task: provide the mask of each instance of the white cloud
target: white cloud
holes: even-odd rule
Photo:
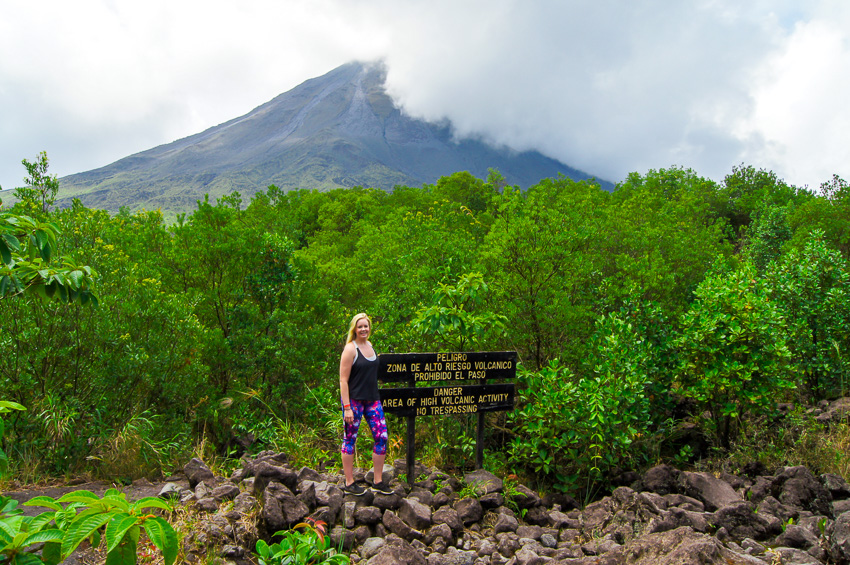
[[[630,172],[681,164],[718,180],[740,162],[771,168],[790,182],[814,186],[836,173],[850,177],[846,134],[850,113],[843,101],[850,63],[848,8],[840,0],[736,2],[732,0],[615,2],[540,0],[255,0],[238,3],[221,0],[150,0],[144,3],[113,0],[0,0],[0,185],[9,189],[19,184],[24,172],[19,160],[47,149],[53,172],[64,175],[101,166],[119,158],[197,132],[237,116],[304,81],[351,60],[386,59],[390,90],[410,113],[429,118],[449,117],[462,135],[473,132],[517,148],[533,148],[615,182]]]
[[[845,11],[841,13],[831,12],[818,19],[798,23],[783,49],[767,62],[754,92],[756,107],[750,119],[745,122],[744,129],[763,136],[767,145],[747,153],[746,158],[763,160],[767,167],[782,171],[787,181],[815,188],[834,173],[850,179],[850,108],[846,105],[847,93],[850,89],[850,45],[847,34],[849,20]]]

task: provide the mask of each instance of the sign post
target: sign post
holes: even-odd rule
[[[428,353],[380,354],[378,379],[385,382],[404,383],[406,387],[394,388],[381,388],[380,393],[384,411],[407,418],[407,457],[408,483],[413,484],[414,460],[415,418],[419,416],[438,416],[456,414],[477,414],[476,469],[483,468],[483,436],[484,416],[485,412],[510,410],[514,407],[515,383],[487,383],[494,380],[513,380],[516,375],[517,352],[454,352],[450,353]],[[452,381],[472,381],[478,384],[453,384]],[[426,384],[432,386],[416,386]]]

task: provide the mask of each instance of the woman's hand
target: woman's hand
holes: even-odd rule
[[[349,424],[353,423],[354,419],[354,417],[353,412],[351,408],[345,408],[344,411],[344,422],[348,424]]]

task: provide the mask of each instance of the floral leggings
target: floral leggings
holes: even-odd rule
[[[341,452],[345,454],[353,454],[361,420],[364,416],[371,430],[374,440],[374,453],[380,455],[386,454],[388,443],[388,433],[383,409],[380,401],[367,402],[350,399],[350,403],[354,418],[353,423],[344,423],[344,435]]]

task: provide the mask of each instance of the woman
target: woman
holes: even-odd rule
[[[368,339],[371,332],[371,321],[365,312],[354,315],[349,327],[346,344],[342,353],[340,363],[340,386],[344,420],[344,437],[341,450],[345,482],[344,493],[358,496],[364,494],[365,489],[354,483],[353,469],[355,445],[361,419],[365,416],[374,438],[373,458],[374,478],[372,488],[378,493],[389,494],[393,492],[381,478],[387,449],[388,437],[386,423],[377,385],[378,362],[376,353]]]

